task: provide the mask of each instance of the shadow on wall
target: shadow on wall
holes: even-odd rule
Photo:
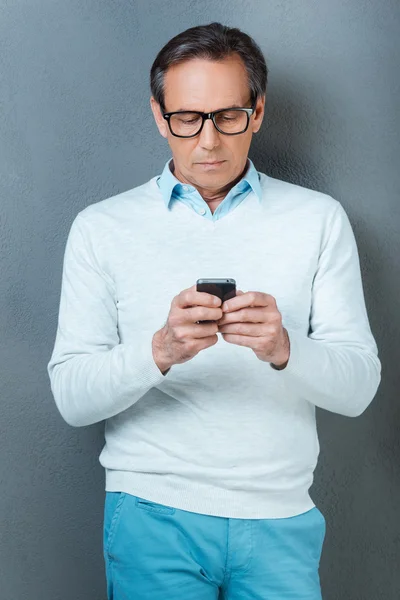
[[[338,174],[352,175],[354,171],[353,137],[361,135],[356,125],[351,128],[353,103],[346,93],[336,87],[334,80],[328,81],[323,88],[319,79],[313,79],[308,69],[302,72],[288,73],[280,72],[275,81],[268,83],[264,121],[259,133],[254,136],[250,152],[252,159],[260,169],[274,177],[327,193],[338,188]]]
[[[372,575],[377,568],[377,554],[382,555],[381,574],[386,563],[381,546],[386,543],[386,552],[396,552],[390,531],[397,530],[398,515],[392,501],[400,480],[399,445],[400,405],[394,406],[392,399],[397,397],[400,386],[400,374],[397,363],[399,336],[396,326],[398,319],[394,298],[400,298],[399,266],[389,245],[394,238],[394,224],[386,214],[365,213],[375,202],[375,191],[369,188],[368,169],[368,155],[359,154],[363,144],[368,142],[368,124],[362,121],[352,122],[354,116],[348,98],[340,96],[340,90],[330,90],[334,82],[322,89],[317,88],[318,82],[294,80],[290,74],[286,79],[281,75],[267,89],[265,116],[260,132],[253,137],[250,155],[257,168],[268,175],[331,195],[343,204],[352,225],[358,248],[367,311],[372,331],[376,340],[382,365],[382,381],[376,398],[360,417],[351,419],[316,409],[321,450],[311,494],[327,519],[327,537],[321,564],[323,581],[346,582],[345,597],[358,598],[361,574],[359,570],[347,577],[343,573],[343,565],[332,557],[340,555],[345,562],[362,553],[364,571]],[[362,589],[369,588],[364,576]]]
[[[321,112],[321,105],[314,108],[312,99],[306,96],[300,82],[296,90],[296,82],[289,78],[276,81],[272,86],[269,82],[267,89],[264,119],[262,126],[258,134],[254,135],[250,151],[251,157],[258,169],[273,177],[314,189],[318,189],[318,185],[321,181],[321,170],[324,162],[313,160],[321,143],[321,132],[317,124],[321,118],[318,114],[318,108]]]

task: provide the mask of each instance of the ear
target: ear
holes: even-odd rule
[[[163,138],[168,138],[168,126],[166,120],[163,118],[160,105],[154,98],[155,97],[151,96],[150,101],[151,109],[153,113],[158,129]]]
[[[261,96],[263,97],[258,98],[256,105],[255,110],[251,118],[252,125],[252,129],[253,133],[257,133],[261,127],[264,115],[265,107],[265,103],[266,95]]]

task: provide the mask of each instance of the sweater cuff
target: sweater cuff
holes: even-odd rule
[[[136,379],[140,381],[140,387],[143,389],[155,387],[163,381],[169,370],[163,374],[158,367],[154,360],[152,348],[153,331],[141,337],[139,343],[129,344],[129,350],[131,354],[130,360],[132,365],[134,368]]]

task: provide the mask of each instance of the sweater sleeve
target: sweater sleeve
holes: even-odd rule
[[[348,217],[341,204],[337,202],[327,237],[323,241],[317,269],[313,281],[309,333],[305,335],[297,330],[287,328],[290,341],[290,353],[288,365],[279,372],[288,390],[302,397],[318,407],[346,416],[358,416],[365,410],[374,398],[381,379],[381,366],[375,341],[371,332],[365,304],[356,240]]]
[[[119,339],[117,323],[117,307],[113,280],[99,265],[90,240],[85,231],[85,220],[79,213],[72,223],[65,248],[57,332],[53,352],[47,367],[52,392],[58,409],[65,421],[72,426],[84,426],[96,423],[120,413],[139,400],[149,389],[162,381],[164,377],[154,361],[152,353],[152,335],[140,336],[136,344],[122,344]]]

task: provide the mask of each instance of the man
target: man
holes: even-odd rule
[[[346,416],[359,416],[372,401],[380,381],[380,363],[366,313],[356,242],[347,216],[341,204],[330,196],[258,173],[248,155],[252,137],[262,127],[268,71],[261,51],[253,39],[239,30],[214,23],[189,29],[170,40],[158,54],[151,69],[151,106],[160,134],[167,139],[173,155],[160,175],[126,192],[88,206],[78,214],[71,227],[65,252],[57,338],[48,368],[53,394],[62,417],[74,427],[105,421],[105,445],[99,459],[106,471],[104,550],[109,599],[196,600],[226,599],[315,600],[322,598],[318,571],[326,521],[309,496],[319,450],[315,418],[315,406]],[[235,278],[239,288],[237,296],[223,303],[210,294],[196,291],[195,280],[206,277]]]

